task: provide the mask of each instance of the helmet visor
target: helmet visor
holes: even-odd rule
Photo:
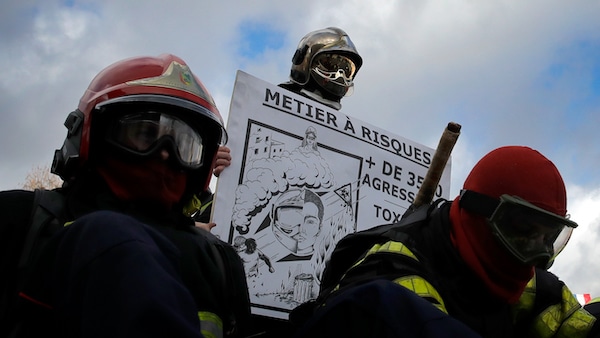
[[[107,141],[136,155],[147,156],[169,143],[175,155],[183,167],[191,169],[196,169],[202,166],[204,153],[203,139],[199,132],[178,117],[159,111],[148,110],[122,116],[113,122],[112,126],[108,128]]]
[[[562,251],[568,240],[573,229],[577,227],[577,223],[559,215],[549,212],[515,196],[501,195],[499,204],[488,221],[494,233],[504,244],[514,256],[524,263],[530,265],[544,265]]]
[[[304,221],[304,216],[302,212],[302,206],[280,206],[275,209],[274,218],[275,223],[282,231],[288,235],[293,235],[297,229]]]
[[[331,81],[340,81],[343,85],[348,86],[352,85],[352,81],[357,69],[355,63],[349,58],[343,55],[328,53],[322,53],[317,55],[313,61],[313,67],[315,72],[324,78],[328,79]]]

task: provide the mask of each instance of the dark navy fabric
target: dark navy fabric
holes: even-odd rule
[[[333,294],[298,331],[294,338],[315,337],[361,337],[446,338],[454,337],[469,338],[481,337],[461,322],[447,315],[413,292],[388,280],[378,279],[348,289],[338,294]]]
[[[585,305],[584,308],[586,310],[596,317],[598,322],[599,319],[600,321],[600,301],[598,301],[594,300],[594,301]],[[594,326],[591,331],[588,335],[588,337],[600,337],[600,325],[594,325]]]
[[[82,217],[56,234],[48,248],[49,254],[39,261],[38,273],[25,289],[26,296],[42,303],[41,305],[30,304],[39,309],[31,321],[37,325],[27,325],[30,335],[54,332],[66,337],[201,337],[197,308],[192,296],[181,280],[179,268],[179,250],[159,232],[129,216],[109,211],[97,211]],[[39,318],[44,316],[44,304],[51,305],[55,311],[47,311],[47,328],[39,324]],[[72,326],[71,323],[81,323],[81,326]]]

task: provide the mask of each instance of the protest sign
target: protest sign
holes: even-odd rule
[[[359,120],[307,98],[238,71],[230,107],[227,129],[229,136],[229,146],[233,157],[231,166],[222,172],[218,180],[212,219],[218,224],[211,232],[236,247],[245,265],[253,313],[279,318],[287,319],[290,311],[301,303],[316,297],[324,266],[336,243],[346,234],[397,221],[414,200],[433,157],[435,150]],[[448,161],[434,197],[448,198],[450,179],[450,161]]]

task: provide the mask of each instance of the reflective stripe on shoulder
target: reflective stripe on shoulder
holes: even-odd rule
[[[400,242],[393,241],[389,241],[382,244],[376,244],[371,247],[367,252],[364,257],[360,259],[350,267],[342,277],[341,280],[345,278],[349,271],[363,263],[369,256],[379,253],[393,253],[402,255],[418,261],[417,257],[414,254],[407,246]],[[332,290],[335,291],[339,290],[339,284]]]
[[[535,337],[543,338],[552,337],[571,338],[586,337],[597,319],[584,309],[581,306],[568,287],[563,286],[562,291],[562,302],[548,307],[543,312],[538,315],[532,328]]]
[[[207,312],[199,311],[198,314],[201,324],[201,333],[207,338],[223,338],[223,325],[222,321],[219,316],[211,312]]]
[[[408,257],[418,261],[417,257],[414,254],[407,246],[400,242],[393,241],[389,241],[382,244],[376,244],[369,249],[364,257],[353,265],[352,268],[362,263],[365,259],[371,255],[384,252],[400,254]]]
[[[407,256],[417,261],[418,261],[417,257],[414,254],[404,243],[393,241],[389,241],[382,244],[376,244],[367,252],[367,256],[376,253],[384,252],[388,252],[400,254]]]
[[[442,298],[438,292],[428,281],[421,277],[416,275],[410,275],[395,279],[393,282],[402,286],[412,291],[429,302],[443,312],[447,314],[448,313],[446,309]]]

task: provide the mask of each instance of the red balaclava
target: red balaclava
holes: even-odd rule
[[[112,157],[107,157],[102,165],[97,169],[117,198],[123,201],[136,202],[146,202],[155,207],[161,207],[165,210],[170,210],[182,197],[186,188],[187,176],[185,172],[179,171],[171,167],[167,162],[154,158],[138,163],[128,163]]]
[[[463,188],[497,198],[504,194],[517,196],[543,209],[562,216],[566,215],[566,193],[564,183],[559,172],[552,162],[537,151],[524,146],[507,146],[493,150],[482,158],[474,167],[464,183]],[[527,283],[533,276],[534,267],[525,265],[514,257],[492,233],[491,228],[483,216],[469,212],[459,207],[459,197],[452,202],[450,213],[452,240],[460,255],[465,262],[484,283],[493,294],[511,304],[517,302]]]

